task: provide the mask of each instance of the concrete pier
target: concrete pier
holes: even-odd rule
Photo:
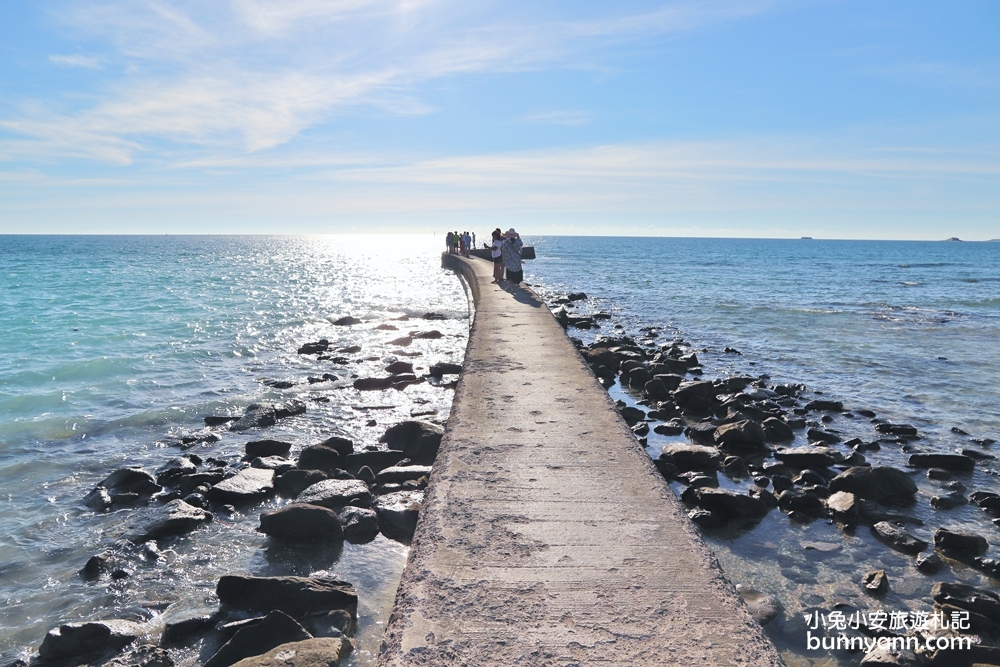
[[[703,666],[784,664],[687,518],[682,507],[546,306],[528,289],[505,291],[492,284],[492,265],[486,260],[445,255],[443,261],[466,278],[477,306],[462,374],[384,641],[379,665],[580,665]]]

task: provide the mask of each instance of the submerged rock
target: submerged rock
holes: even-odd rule
[[[160,539],[167,537],[185,534],[208,522],[212,521],[213,515],[203,509],[191,505],[180,499],[175,499],[146,513],[133,527],[129,534],[128,539],[136,543]]]
[[[889,587],[889,582],[887,577],[885,571],[880,569],[870,571],[864,575],[861,583],[862,587],[867,594],[875,596],[880,596],[887,592]]]
[[[915,482],[905,473],[894,468],[883,466],[874,466],[870,467],[852,467],[832,479],[829,484],[830,492],[846,491],[854,494],[858,497],[884,504],[908,504],[913,502],[917,489]]]
[[[746,585],[741,584],[737,584],[736,588],[747,605],[751,614],[754,618],[761,626],[765,626],[779,616],[784,610],[780,602],[775,596],[764,593]]]
[[[886,521],[882,521],[875,524],[872,528],[872,532],[874,536],[895,550],[908,555],[915,555],[928,547],[928,543],[911,535],[904,529]]]

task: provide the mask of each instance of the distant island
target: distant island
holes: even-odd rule
[[[944,240],[947,242],[962,242],[961,238],[955,237],[951,237],[947,239]]]
[[[810,236],[805,236],[801,237],[801,240],[812,240],[812,237]]]

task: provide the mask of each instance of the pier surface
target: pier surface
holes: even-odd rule
[[[383,644],[380,665],[617,665],[782,665],[782,661],[691,524],[682,507],[546,306],[528,289],[505,291],[492,284],[492,265],[489,261],[444,255],[444,263],[464,276],[474,295],[476,308],[462,375]]]

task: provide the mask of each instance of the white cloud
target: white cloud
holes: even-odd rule
[[[101,63],[99,58],[80,54],[64,55],[52,54],[47,58],[50,62],[57,65],[90,69],[101,69]]]

